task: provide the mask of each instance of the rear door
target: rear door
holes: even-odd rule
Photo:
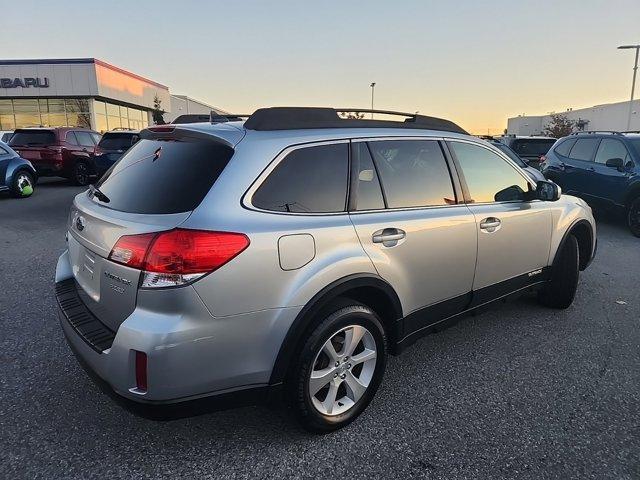
[[[620,158],[625,166],[629,165],[632,161],[629,152],[623,142],[615,138],[603,138],[600,142],[593,163],[593,173],[587,177],[585,188],[585,192],[591,196],[597,201],[602,204],[621,203],[630,174],[630,169],[624,168],[620,170],[614,167],[610,167],[606,165],[607,160]]]
[[[589,138],[578,138],[571,148],[567,158],[564,159],[564,184],[561,185],[566,193],[574,194],[580,196],[588,196],[589,184],[589,180],[594,170],[594,165],[593,161],[600,139],[596,137]]]
[[[473,286],[475,304],[480,304],[531,283],[548,263],[552,223],[551,211],[545,203],[536,200],[525,202],[524,195],[532,186],[524,174],[513,165],[485,146],[470,142],[453,140],[447,142],[462,174],[469,208],[475,217],[478,246],[477,253],[477,264]]]
[[[361,243],[381,277],[391,284],[399,295],[405,316],[410,315],[405,327],[408,333],[463,310],[469,301],[475,268],[477,240],[474,217],[459,196],[442,145],[438,140],[412,139],[377,139],[352,141],[353,181],[350,215]],[[420,315],[430,311],[427,307],[433,307],[430,314]]]
[[[75,199],[68,222],[68,247],[74,276],[80,287],[79,292],[87,307],[114,331],[135,308],[140,271],[112,262],[108,258],[112,248],[121,236],[169,230],[185,221],[211,188],[233,154],[233,149],[210,140],[195,140],[184,139],[177,141],[168,138],[161,140],[142,140],[123,157],[121,161],[101,179],[97,186],[106,197],[96,198],[90,191],[79,194]]]

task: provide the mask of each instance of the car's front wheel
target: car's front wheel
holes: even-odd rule
[[[627,224],[629,229],[633,235],[640,238],[640,196],[632,201],[629,207],[627,214]]]
[[[370,403],[382,379],[386,363],[387,340],[381,321],[369,307],[353,302],[346,301],[327,311],[320,323],[307,338],[295,361],[288,385],[289,396],[295,413],[304,428],[316,432],[329,432],[343,427],[355,419]]]
[[[563,309],[568,308],[573,302],[577,288],[579,273],[579,246],[575,235],[569,234],[561,249],[552,269],[551,279],[538,293],[539,300],[543,305],[554,308]]]

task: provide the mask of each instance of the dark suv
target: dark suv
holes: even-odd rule
[[[94,157],[94,164],[95,172],[99,178],[134,144],[139,140],[139,130],[114,130],[103,134],[101,139],[95,148]]]
[[[554,144],[557,139],[552,137],[532,136],[527,137],[510,135],[499,138],[498,140],[508,146],[514,151],[529,165],[535,168],[539,168],[542,158]]]
[[[68,178],[77,185],[87,185],[95,172],[92,158],[95,147],[101,136],[96,132],[88,129],[75,127],[59,127],[55,128],[32,128],[16,129],[8,144],[24,158],[31,161],[40,176],[59,176]]]
[[[548,153],[541,167],[544,176],[555,182],[563,188],[564,192],[582,197],[595,207],[625,211],[628,226],[633,234],[640,238],[640,132],[632,133],[606,132],[579,132],[558,140]]]

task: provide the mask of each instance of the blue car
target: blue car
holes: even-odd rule
[[[578,132],[558,140],[549,151],[541,165],[541,169],[546,178],[552,180],[562,187],[564,192],[581,197],[596,208],[620,210],[625,213],[628,227],[635,236],[640,237],[640,132]]]
[[[19,198],[32,196],[37,178],[36,170],[28,160],[22,158],[10,147],[5,143],[0,140],[0,192],[7,191],[13,196]]]

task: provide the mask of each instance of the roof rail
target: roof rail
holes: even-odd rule
[[[591,131],[580,131],[574,132],[570,135],[590,134],[594,134],[607,133],[616,135],[620,135],[624,132],[609,130],[593,130]]]
[[[631,131],[626,131],[620,132],[623,134],[633,133],[634,134],[640,133],[640,130],[629,130]]]
[[[468,134],[464,129],[449,120],[409,113],[392,111],[354,108],[295,107],[272,107],[257,109],[244,123],[244,127],[251,130],[265,131],[276,130],[337,128],[393,128],[426,129]],[[366,113],[390,115],[404,117],[403,121],[378,120],[359,118],[342,118],[339,113],[345,114],[350,113],[362,114]]]
[[[218,123],[222,123],[232,121],[240,121],[244,118],[251,117],[247,114],[221,114],[213,110],[211,110],[209,117],[209,121],[211,124]]]

